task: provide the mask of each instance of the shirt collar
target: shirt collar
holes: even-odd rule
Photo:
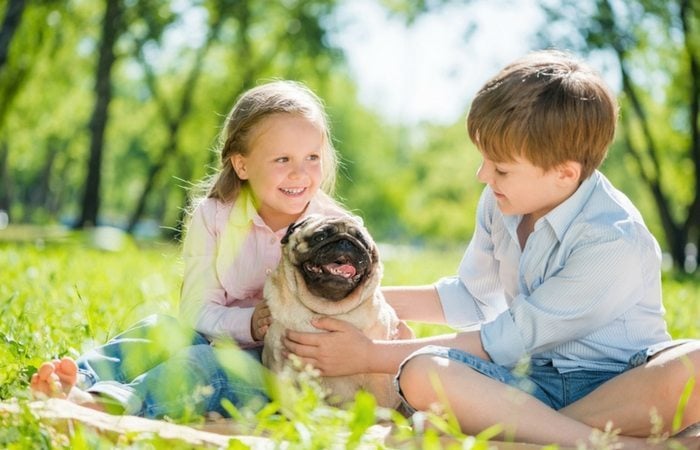
[[[559,241],[561,241],[564,235],[573,221],[580,213],[583,209],[599,181],[601,176],[600,172],[595,171],[591,176],[584,180],[575,192],[563,202],[537,221],[535,225],[535,230],[547,223],[549,224]],[[513,238],[517,241],[517,228],[522,218],[522,215],[504,215],[503,218],[505,226]]]
[[[557,239],[561,241],[564,235],[573,221],[581,212],[584,208],[599,181],[601,176],[600,172],[596,171],[593,174],[583,181],[576,191],[567,199],[543,217],[542,219],[549,224],[557,237]]]

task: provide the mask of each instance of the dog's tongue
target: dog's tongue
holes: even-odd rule
[[[324,266],[327,271],[335,275],[338,275],[346,278],[350,278],[356,275],[356,270],[354,266],[350,264],[331,263]]]

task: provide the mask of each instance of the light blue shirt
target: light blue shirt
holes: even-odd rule
[[[627,197],[619,191],[599,172],[594,172],[571,197],[537,221],[524,249],[519,246],[517,228],[522,216],[501,214],[491,189],[486,187],[479,202],[474,235],[463,257],[456,277],[441,279],[436,285],[448,324],[458,329],[480,329],[484,349],[497,364],[510,368],[528,355],[534,364],[546,364],[550,362],[562,372],[580,369],[622,371],[633,354],[653,344],[670,340],[663,314],[660,273],[661,255],[659,245],[646,227],[640,214]]]

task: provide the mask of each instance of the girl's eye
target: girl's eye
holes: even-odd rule
[[[275,159],[275,162],[278,162],[283,163],[289,161],[289,158],[287,157],[280,157]]]
[[[320,155],[316,154],[313,154],[308,156],[308,159],[312,161],[317,161],[321,159]]]

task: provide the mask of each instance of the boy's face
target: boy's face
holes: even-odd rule
[[[517,157],[515,161],[506,163],[495,162],[483,157],[483,161],[477,172],[477,177],[480,181],[489,185],[494,193],[500,210],[504,215],[530,215],[534,221],[543,216],[567,199],[578,188],[578,180],[573,178],[572,174],[568,172],[566,165],[560,168],[554,168],[546,171],[532,164],[526,159]]]

